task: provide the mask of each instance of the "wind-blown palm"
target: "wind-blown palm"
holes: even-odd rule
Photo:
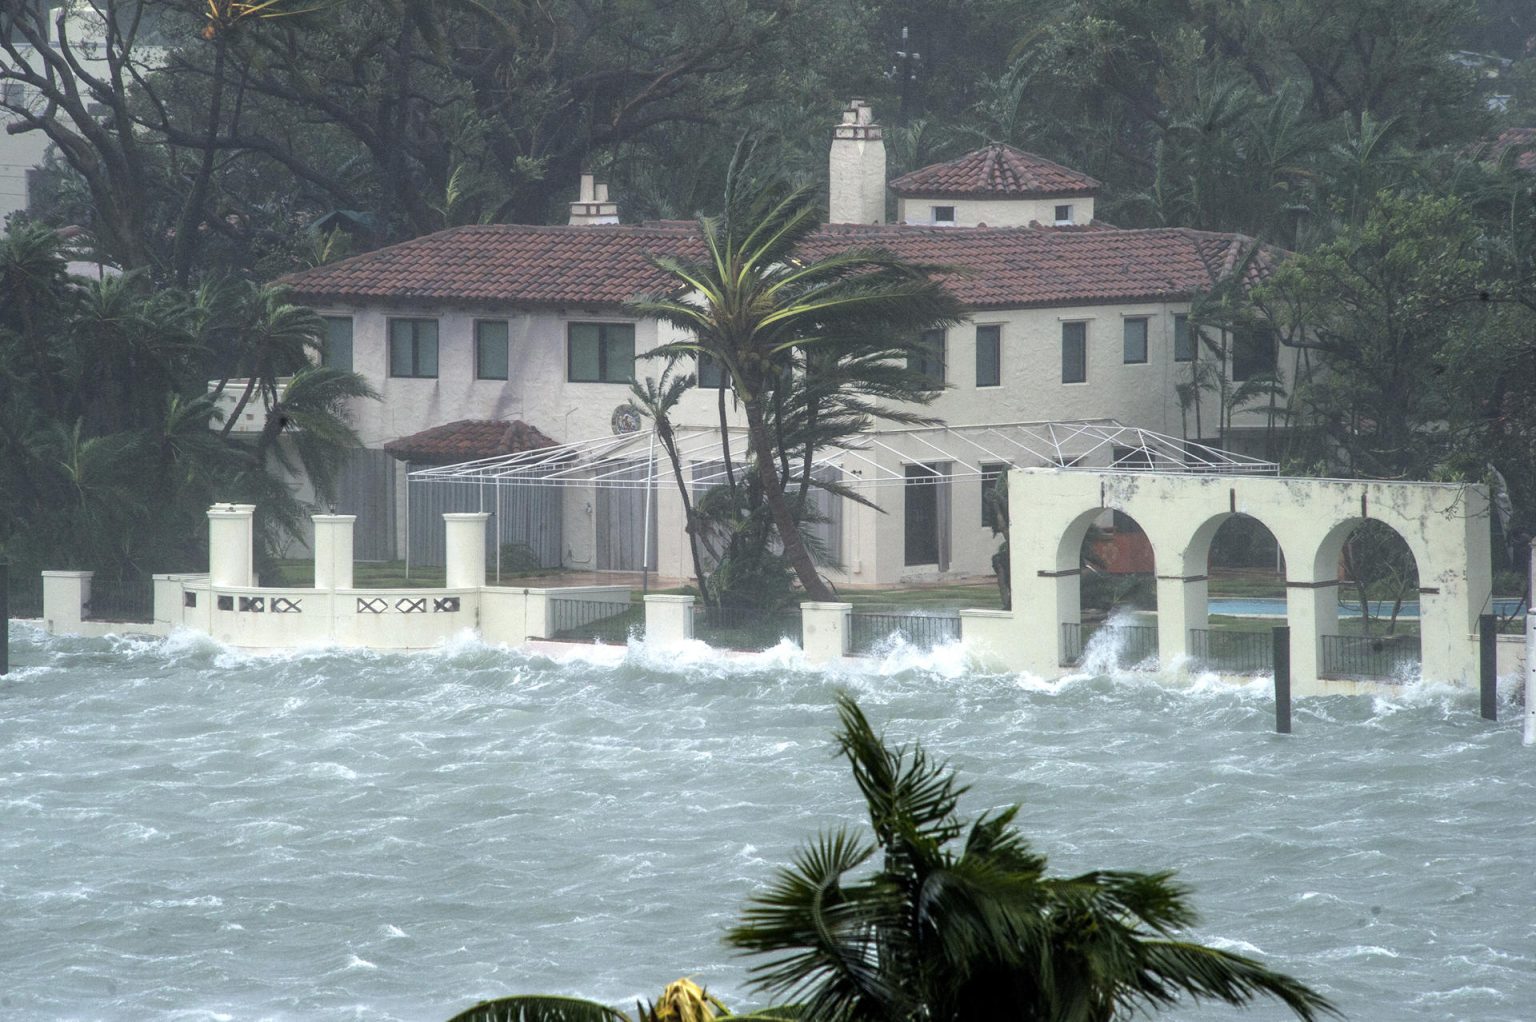
[[[661,350],[665,354],[702,353],[721,363],[747,420],[753,465],[786,556],[810,599],[832,598],[798,532],[769,425],[774,389],[792,367],[793,351],[811,346],[833,346],[842,339],[882,334],[894,338],[915,338],[922,330],[957,322],[962,308],[925,267],[911,265],[878,248],[851,246],[815,259],[799,250],[821,225],[821,209],[808,191],[774,184],[753,188],[740,183],[733,167],[723,216],[700,218],[699,227],[706,253],[702,259],[655,257],[654,264],[676,280],[674,291],[641,299],[632,306],[637,314],[665,320],[690,336]]]
[[[1045,861],[1012,826],[1018,806],[983,815],[967,825],[955,813],[963,791],[949,766],[931,760],[921,747],[889,749],[846,695],[839,701],[839,743],[868,807],[873,841],[838,829],[799,853],[767,891],[753,898],[728,942],[740,950],[768,957],[752,970],[759,987],[804,1006],[804,1022],[965,1022],[1009,1018],[1027,1022],[1107,1022],[1139,1008],[1155,1011],[1188,997],[1243,1004],[1263,994],[1278,999],[1305,1021],[1338,1014],[1329,1001],[1300,983],[1250,959],[1176,937],[1194,920],[1185,889],[1164,873],[1098,871],[1068,878],[1047,876]]]

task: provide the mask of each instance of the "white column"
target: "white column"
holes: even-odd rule
[[[1523,734],[1523,744],[1528,746],[1536,744],[1536,607],[1528,608],[1526,624],[1525,669],[1526,676],[1524,695],[1525,716]],[[1532,578],[1536,580],[1536,542],[1532,542],[1531,563]]]
[[[1292,686],[1311,684],[1318,679],[1321,667],[1321,635],[1338,633],[1338,586],[1336,580],[1320,580],[1298,584],[1287,581],[1287,623],[1290,628]]]
[[[83,618],[83,608],[91,595],[93,571],[43,571],[43,618],[48,631],[55,634],[79,632]]]
[[[486,582],[486,523],[490,517],[490,512],[443,513],[446,531],[445,586],[451,589],[484,587]]]
[[[248,504],[215,504],[208,510],[209,528],[209,569],[211,585],[218,587],[250,587],[255,585],[253,561],[253,518],[255,506]]]
[[[847,655],[850,647],[852,604],[837,602],[802,602],[800,606],[802,614],[802,644],[807,660],[816,663],[838,660]]]
[[[689,640],[693,638],[693,608],[695,599],[693,595],[649,594],[644,596],[645,640],[648,645],[661,645]]]
[[[1158,575],[1156,579],[1159,659],[1162,668],[1166,670],[1189,653],[1189,633],[1191,629],[1204,629],[1208,627],[1207,602],[1208,581],[1205,576],[1168,576]]]
[[[355,515],[316,514],[312,518],[314,525],[314,588],[328,590],[353,588],[354,540]]]

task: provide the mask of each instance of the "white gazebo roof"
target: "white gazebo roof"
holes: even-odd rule
[[[878,430],[856,435],[839,447],[828,447],[814,458],[814,467],[841,470],[843,485],[858,487],[905,484],[904,462],[949,462],[951,478],[982,477],[984,464],[1140,473],[1277,475],[1278,464],[1103,419],[921,427]],[[642,430],[520,453],[416,470],[408,475],[411,482],[440,482],[482,486],[578,486],[587,488],[642,489],[673,482],[673,470],[653,430]],[[692,485],[713,486],[726,481],[719,427],[676,426],[673,437],[682,463],[690,465]],[[729,430],[733,461],[743,461],[748,441],[742,428]]]

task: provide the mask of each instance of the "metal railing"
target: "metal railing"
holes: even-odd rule
[[[946,643],[958,641],[961,636],[961,619],[958,613],[938,611],[856,611],[851,614],[850,650],[853,655],[862,655],[897,637],[909,645],[927,649]]]
[[[1403,681],[1417,674],[1421,660],[1421,649],[1419,635],[1364,636],[1342,635],[1322,635],[1320,676],[1332,678],[1359,678],[1388,681]]]
[[[1156,625],[1115,625],[1112,630],[1118,640],[1115,649],[1115,664],[1120,669],[1131,669],[1158,655],[1158,630]],[[1060,665],[1064,667],[1079,666],[1083,661],[1086,648],[1095,635],[1104,630],[1104,625],[1088,626],[1075,622],[1066,622],[1061,625],[1063,651]]]
[[[1081,662],[1085,639],[1083,626],[1078,622],[1066,622],[1061,625],[1062,636],[1061,641],[1062,651],[1059,665],[1064,667],[1076,665]]]
[[[129,581],[93,580],[90,587],[90,595],[82,610],[82,620],[102,622],[153,623],[153,582],[147,579]]]
[[[1216,671],[1269,673],[1274,671],[1274,640],[1272,632],[1233,631],[1229,630],[1190,629],[1188,651],[1192,659],[1199,668]]]
[[[626,643],[631,637],[643,638],[645,626],[643,604],[608,602],[550,597],[548,601],[549,626],[547,638],[554,640],[582,642],[599,640],[614,643]]]
[[[752,608],[712,608],[695,604],[693,611],[693,637],[717,648],[751,651],[771,649],[786,637],[798,645],[802,643],[802,616],[797,608],[769,611]]]

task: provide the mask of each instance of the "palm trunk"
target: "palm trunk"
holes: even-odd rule
[[[763,410],[755,400],[743,402],[748,424],[749,436],[764,498],[780,536],[785,556],[799,579],[807,597],[813,601],[830,602],[834,595],[820,577],[808,550],[802,540],[785,496]]]
[[[717,405],[721,440],[722,454],[727,482],[733,493],[737,489],[732,462],[726,406],[726,388],[724,378],[718,392]],[[727,371],[722,367],[722,373]]]
[[[710,603],[706,575],[702,565],[702,559],[700,554],[697,522],[695,512],[688,491],[680,460],[670,426],[661,435],[662,443],[672,467],[675,480],[682,502],[685,518],[685,524],[696,580],[699,587],[701,598],[706,605]]]

